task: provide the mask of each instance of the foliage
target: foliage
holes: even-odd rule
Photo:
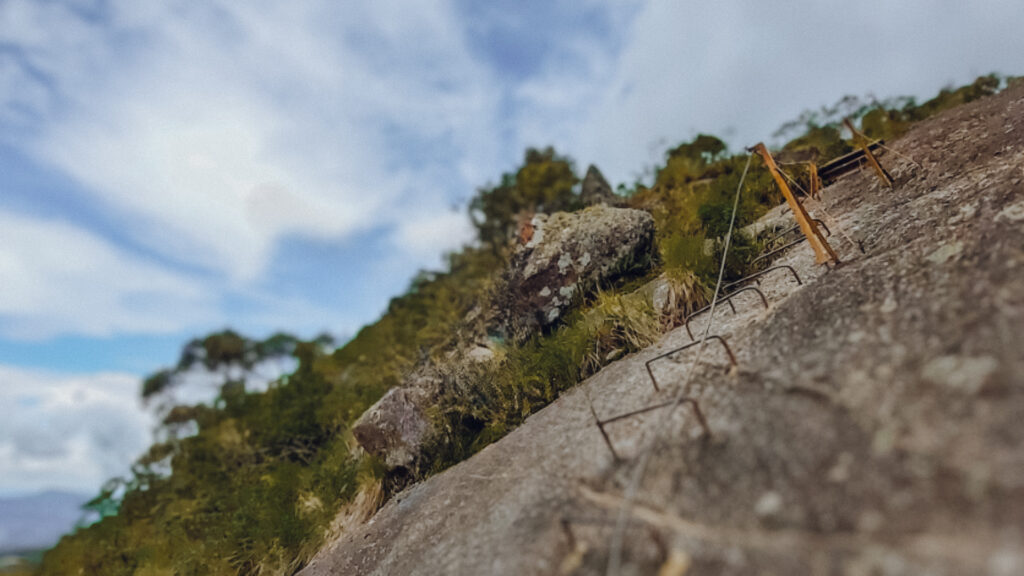
[[[415,280],[405,295],[392,300],[387,311],[378,322],[361,330],[353,340],[333,354],[329,360],[332,367],[327,378],[336,386],[325,399],[324,414],[343,422],[352,422],[390,388],[397,385],[419,360],[426,358],[440,359],[460,338],[459,325],[490,285],[492,274],[504,261],[486,249],[467,249],[460,253],[449,255],[449,272],[424,275]]]
[[[470,367],[468,373],[447,374],[448,386],[453,392],[443,398],[433,415],[443,433],[428,450],[429,473],[441,470],[466,458],[511,430],[531,414],[553,401],[561,393],[615,359],[651,345],[663,333],[660,320],[646,299],[637,294],[600,293],[586,309],[576,311],[566,323],[550,334],[537,336],[524,344],[507,350],[499,362]]]
[[[847,118],[860,122],[860,128],[869,138],[891,140],[903,135],[913,124],[948,109],[995,93],[1009,81],[995,74],[979,77],[970,84],[958,88],[946,87],[937,96],[919,105],[914,98],[903,96],[879,100],[872,96],[861,98],[850,95],[845,96],[833,105],[803,112],[798,118],[785,124],[775,133],[776,137],[793,137],[783,148],[788,151],[811,150],[818,153],[818,162],[822,163],[852,150],[852,146],[842,139],[842,119]]]
[[[367,461],[350,454],[348,426],[402,376],[422,354],[439,354],[451,343],[456,325],[475,300],[500,261],[485,250],[469,250],[449,257],[449,272],[422,275],[404,296],[392,300],[385,315],[331,355],[322,354],[322,342],[290,344],[286,338],[273,337],[259,342],[228,332],[187,343],[178,368],[246,365],[250,354],[276,354],[287,346],[299,361],[298,369],[262,393],[223,394],[215,406],[179,406],[167,412],[166,425],[189,421],[197,423],[198,433],[188,438],[156,444],[136,464],[131,478],[111,481],[90,505],[107,517],[67,537],[45,558],[43,573],[64,574],[74,567],[85,567],[87,573],[119,574],[163,570],[177,574],[289,574],[314,552],[336,510],[358,490],[360,482],[377,481],[374,473],[361,480]]]
[[[685,142],[670,150],[666,154],[666,165],[658,170],[655,185],[667,188],[671,188],[681,186],[700,178],[713,177],[714,173],[709,173],[708,166],[712,165],[726,153],[727,148],[724,142],[717,137],[703,134],[698,134],[692,142]]]
[[[499,185],[481,188],[471,201],[469,207],[471,217],[481,243],[496,250],[503,248],[515,233],[518,221],[537,212],[573,211],[582,208],[575,187],[580,180],[570,158],[558,155],[552,147],[541,150],[531,148],[526,151],[523,164],[515,174],[503,174]]]
[[[37,572],[43,551],[37,550],[16,550],[6,552],[0,564],[0,576],[31,576]]]
[[[629,199],[631,206],[647,210],[654,216],[657,233],[656,237],[663,270],[671,274],[694,273],[700,282],[700,292],[707,295],[717,279],[719,256],[722,244],[720,238],[728,231],[736,190],[748,161],[747,154],[728,156],[720,139],[700,134],[693,142],[680,144],[667,155],[666,167],[659,171],[659,177],[654,186],[641,189]],[[759,159],[751,163],[744,182],[736,215],[735,227],[736,231],[752,223],[770,208],[782,201],[781,195],[767,171],[761,168]],[[738,232],[734,236],[725,278],[734,279],[748,271],[746,253],[753,240],[742,238]],[[680,158],[687,158],[685,184],[679,185],[681,171],[667,168]]]
[[[838,123],[830,123],[823,125],[810,124],[802,135],[788,142],[784,147],[783,151],[809,151],[816,155],[820,163],[841,156],[855,149],[849,142],[842,138],[842,133]]]
[[[911,98],[904,98],[901,106],[878,104],[861,118],[861,130],[872,139],[893,139],[905,133],[913,123],[925,119],[943,111],[996,93],[1003,84],[1003,80],[996,74],[979,77],[970,84],[957,88],[945,88],[935,97],[919,105]]]
[[[255,375],[256,366],[268,361],[290,357],[299,341],[295,336],[281,332],[276,333],[261,341],[247,338],[228,329],[191,340],[184,346],[176,366],[159,370],[144,379],[141,392],[143,400],[149,400],[168,393],[181,384],[187,375],[198,369],[221,374],[222,384],[237,383],[244,387],[245,381]],[[318,337],[314,342],[324,346],[333,345],[333,338],[325,334]]]
[[[319,541],[318,535],[341,502],[355,493],[358,462],[350,456],[345,437],[337,427],[317,416],[331,386],[324,377],[325,360],[311,343],[297,346],[300,365],[296,372],[261,394],[244,394],[221,409],[211,408],[194,413],[200,431],[194,436],[176,441],[173,445],[156,445],[134,468],[131,479],[111,481],[89,506],[107,515],[101,521],[64,538],[58,547],[44,557],[43,572],[62,574],[84,567],[85,573],[120,574],[160,570],[181,574],[290,573],[309,546]],[[153,469],[154,461],[169,457],[172,473],[164,476]]]
[[[146,380],[173,378],[195,368],[221,370],[227,379],[287,350],[299,361],[298,369],[259,394],[225,387],[214,406],[176,406],[163,417],[166,428],[192,422],[198,428],[193,436],[157,443],[134,465],[131,477],[112,480],[88,506],[104,516],[99,522],[64,538],[44,559],[43,574],[78,572],[102,574],[290,574],[315,552],[337,510],[366,483],[380,482],[380,470],[374,471],[372,459],[351,454],[349,426],[421,357],[440,355],[454,344],[459,324],[503,261],[488,250],[468,249],[448,257],[448,271],[418,275],[406,294],[392,300],[385,315],[332,354],[323,354],[325,339],[302,343],[280,334],[259,342],[228,330],[186,343],[177,365]],[[166,389],[167,384],[142,386],[150,397]]]

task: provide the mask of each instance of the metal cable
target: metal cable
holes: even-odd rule
[[[606,571],[606,576],[616,576],[621,570],[621,556],[625,530],[631,506],[635,500],[652,453],[661,440],[675,411],[681,404],[701,356],[712,326],[723,279],[729,249],[734,228],[741,190],[750,166],[754,153],[750,153],[736,191],[729,226],[726,236],[717,280],[709,311],[709,319],[700,340],[697,352],[686,372],[686,377],[683,383],[678,389],[668,410],[662,414],[662,418],[657,422],[658,426],[654,429],[655,435],[642,451],[638,462],[624,496],[616,521],[610,545],[609,559]]]

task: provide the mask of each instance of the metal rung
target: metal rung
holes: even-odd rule
[[[719,299],[719,302],[725,302],[729,303],[735,313],[735,307],[732,307],[731,299],[740,294],[747,291],[753,291],[758,294],[766,310],[769,306],[767,300],[763,293],[756,287],[752,286],[747,286],[729,294]],[[684,322],[684,326],[691,340],[695,340],[693,335],[688,325],[690,320],[699,315],[709,310],[711,306],[709,305],[701,309],[700,309],[688,316]]]
[[[752,264],[762,259],[767,258],[778,253],[807,240],[806,236],[801,236],[800,238],[794,241],[783,246],[770,251],[760,255],[750,262]]]
[[[700,344],[702,342],[693,342],[691,343],[668,351],[645,362],[645,367],[648,373],[655,391],[659,391],[660,389],[652,370],[651,366],[655,361],[666,358],[677,353]],[[734,355],[727,343],[721,336],[715,335],[709,335],[705,340],[715,340],[719,341],[725,350],[729,358],[731,366],[736,367],[737,363]]]
[[[723,291],[729,288],[757,278],[775,270],[784,269],[788,269],[792,274],[798,285],[802,285],[802,282],[798,274],[792,266],[783,264],[774,266],[761,271],[757,272],[735,281],[722,287]]]
[[[596,424],[611,454],[616,461],[622,460],[617,453],[605,429],[605,425],[654,410],[672,405],[686,403],[690,404],[705,436],[711,438],[711,431],[696,399],[687,397],[676,400],[671,400],[642,408],[614,416],[608,419],[602,420],[598,417],[592,403],[590,407]]]
[[[799,225],[796,225],[788,229],[775,235],[770,239],[765,242],[769,244],[790,233],[796,231],[800,229]],[[816,224],[824,229],[826,233],[826,237],[830,237],[831,235],[830,229],[828,227],[822,220],[818,219],[812,219]]]

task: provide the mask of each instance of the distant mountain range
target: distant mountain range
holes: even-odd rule
[[[82,505],[90,499],[88,495],[57,491],[47,491],[36,494],[16,497],[0,497],[0,554],[18,551],[49,548],[55,545],[61,536],[73,529],[75,525],[83,516]]]

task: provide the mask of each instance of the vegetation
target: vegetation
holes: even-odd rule
[[[0,558],[0,576],[30,576],[37,572],[44,550],[17,550],[15,551],[6,551]]]
[[[217,386],[222,400],[244,392],[248,381],[253,379],[272,380],[277,374],[261,373],[273,364],[282,365],[283,361],[291,357],[299,341],[296,337],[282,332],[276,333],[262,341],[251,340],[231,330],[225,330],[192,340],[184,346],[177,364],[172,368],[162,369],[143,379],[141,395],[144,401],[160,405],[163,411],[174,410],[174,391],[190,377],[205,372]],[[335,340],[325,333],[313,342],[324,347],[332,346]]]
[[[805,111],[796,119],[783,125],[776,133],[776,137],[794,136],[785,146],[784,150],[814,150],[819,153],[819,162],[826,161],[854,149],[842,137],[841,125],[843,118],[859,119],[862,131],[871,138],[891,140],[903,135],[912,124],[954,107],[995,93],[1015,79],[991,74],[978,78],[970,84],[957,88],[944,88],[936,97],[919,104],[913,97],[897,97],[879,101],[875,97],[860,98],[853,96],[845,96],[833,105],[816,110]]]
[[[214,405],[176,406],[164,417],[165,428],[193,424],[197,433],[184,439],[169,433],[134,465],[131,478],[111,480],[88,506],[104,515],[103,520],[66,537],[43,558],[42,573],[121,574],[291,574],[309,558],[323,540],[338,509],[364,487],[379,484],[383,472],[373,459],[353,454],[349,426],[423,356],[439,355],[457,339],[457,325],[500,261],[489,250],[469,249],[449,257],[448,272],[419,274],[406,294],[393,300],[384,316],[330,355],[324,352],[325,338],[306,343],[278,335],[259,342],[226,330],[186,344],[176,368],[163,370],[144,382],[142,393],[149,398],[172,388],[187,371],[197,366],[223,372],[224,384]],[[287,349],[298,360],[298,368],[262,392],[250,392],[236,385],[261,359],[276,358]]]
[[[480,242],[496,251],[503,249],[515,233],[519,221],[537,212],[551,213],[561,211],[574,211],[582,207],[575,188],[581,179],[576,175],[572,160],[556,153],[552,147],[541,150],[530,148],[525,152],[524,163],[515,174],[504,174],[499,185],[479,189],[477,195],[470,201],[470,216],[477,231]]]
[[[524,344],[507,350],[500,361],[468,368],[470,373],[450,373],[445,375],[451,389],[458,391],[445,396],[433,415],[443,432],[430,448],[426,473],[437,472],[468,457],[513,429],[528,416],[556,399],[561,392],[571,387],[613,360],[651,345],[662,334],[662,324],[647,299],[638,294],[599,293],[595,300],[583,309],[576,310],[567,323],[548,335],[538,335]]]
[[[361,467],[350,455],[346,437],[319,412],[332,388],[324,374],[330,369],[330,362],[313,343],[301,343],[295,349],[300,368],[263,393],[223,395],[217,407],[196,406],[188,413],[198,426],[197,435],[156,444],[134,465],[131,479],[114,479],[89,506],[107,517],[65,539],[43,559],[45,573],[72,573],[78,568],[94,574],[176,573],[181,574],[291,572],[319,541],[318,534],[330,520],[341,502],[355,493]],[[168,464],[173,473],[163,473]]]
[[[43,574],[292,574],[327,538],[337,511],[360,491],[401,484],[354,447],[349,427],[370,406],[421,362],[431,360],[443,368],[446,356],[468,337],[466,319],[486,296],[495,275],[503,266],[518,223],[536,211],[579,210],[578,178],[572,160],[549,149],[527,150],[521,168],[500,178],[498,185],[481,188],[469,206],[479,243],[449,256],[445,271],[419,273],[405,294],[392,300],[382,317],[332,353],[326,338],[306,343],[282,333],[257,341],[227,330],[187,343],[177,364],[146,379],[140,393],[149,400],[165,397],[194,369],[219,374],[218,399],[209,405],[167,407],[163,435],[134,466],[129,477],[111,480],[88,506],[103,519],[68,536],[42,558]],[[585,299],[557,328],[519,345],[500,346],[496,360],[442,375],[456,394],[444,397],[433,413],[443,432],[431,445],[427,466],[413,477],[428,475],[463,459],[517,426],[523,419],[611,361],[649,345],[681,317],[657,314],[642,294],[630,290],[644,280],[664,273],[686,308],[702,304],[714,282],[736,190],[749,156],[731,153],[719,138],[702,134],[669,150],[650,185],[621,186],[630,206],[651,212],[656,222],[657,260],[648,278]],[[1001,83],[991,75],[917,106],[910,98],[880,102],[846,98],[834,107],[806,113],[779,133],[793,135],[783,150],[815,150],[820,163],[848,150],[838,124],[844,115],[858,118],[868,136],[891,138],[904,132],[911,123],[952,106],[992,93]],[[782,199],[769,176],[755,159],[745,181],[736,220],[737,229],[752,222]],[[725,268],[728,280],[750,272],[758,240],[737,233]],[[246,388],[263,362],[293,357],[298,367],[260,392]]]

